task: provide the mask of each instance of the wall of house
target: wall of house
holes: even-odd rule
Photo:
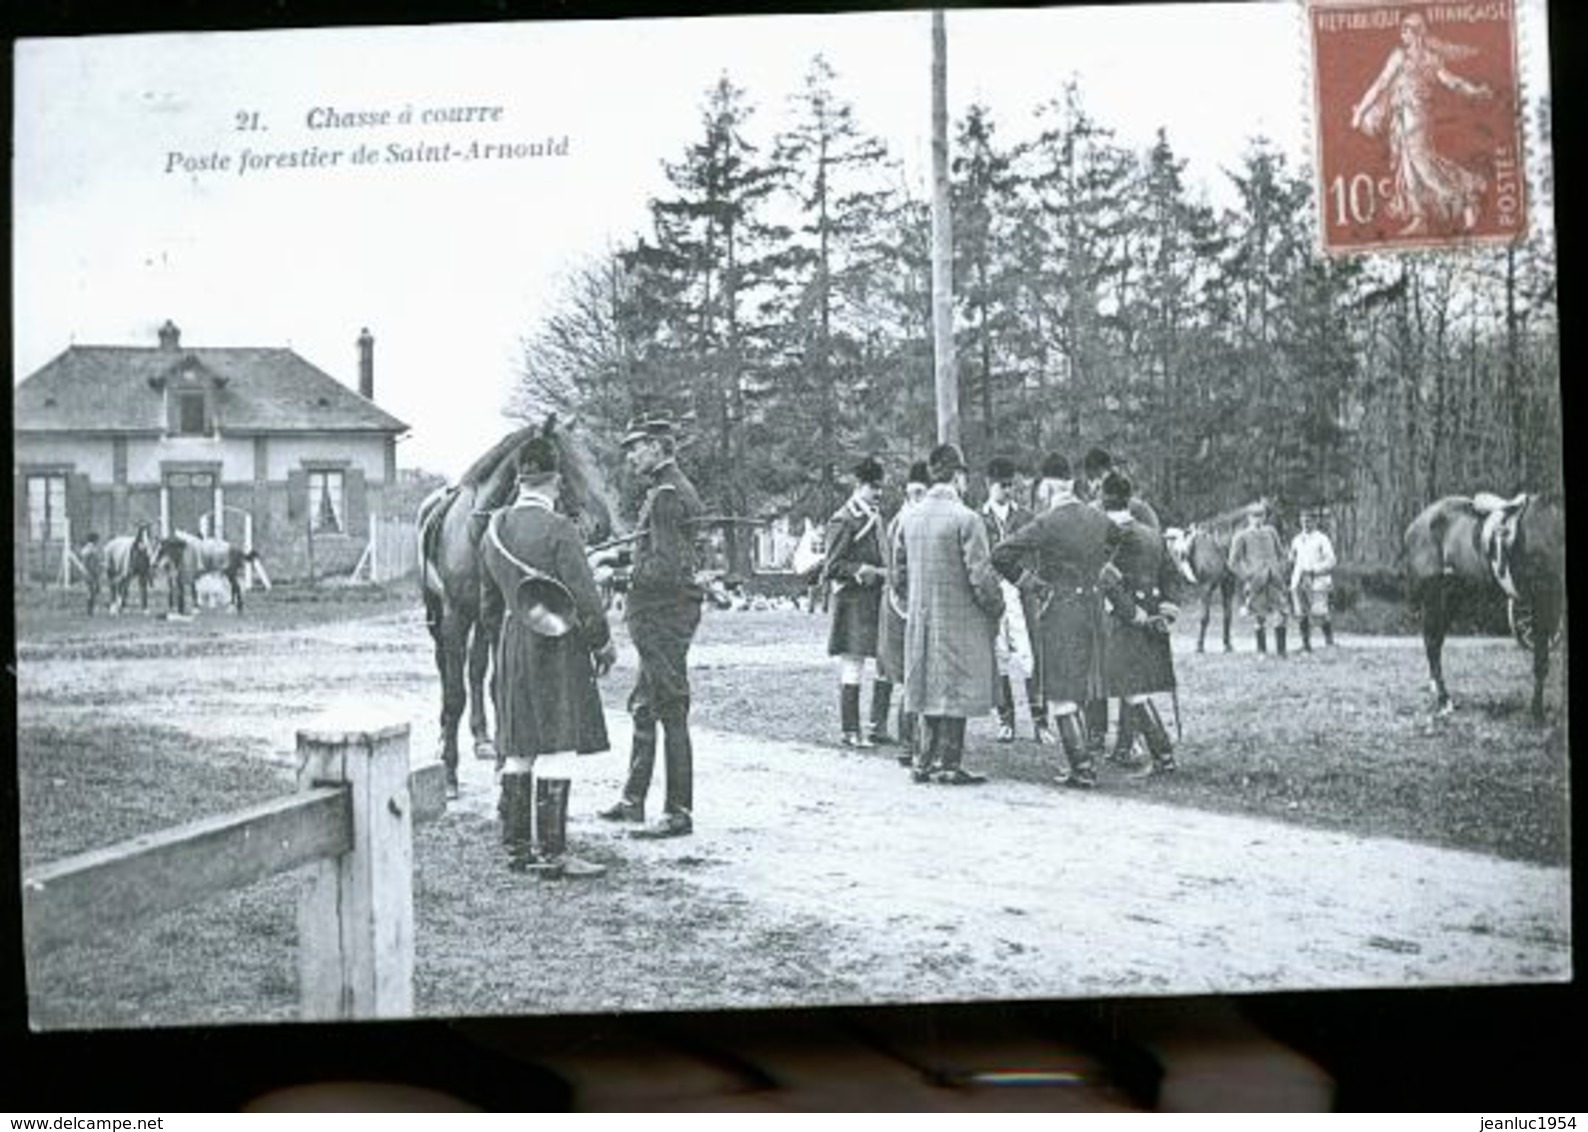
[[[267,466],[263,478],[272,481],[285,481],[291,472],[301,469],[305,463],[347,462],[348,466],[360,469],[368,483],[381,483],[386,481],[386,444],[383,436],[348,436],[344,434],[269,437],[266,456]]]
[[[14,436],[13,463],[19,468],[42,466],[70,466],[73,471],[87,475],[94,482],[110,483],[113,479],[113,438],[69,439],[52,437]]]
[[[130,438],[127,443],[127,482],[132,483],[160,483],[163,464],[181,462],[199,464],[220,464],[222,480],[254,478],[254,446],[252,437],[224,437],[220,438],[186,436],[165,438]]]

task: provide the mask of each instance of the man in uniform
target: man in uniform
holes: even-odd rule
[[[492,515],[481,542],[482,560],[489,582],[501,596],[504,615],[494,660],[497,746],[502,773],[499,809],[512,868],[531,868],[549,875],[583,877],[602,875],[606,869],[566,853],[566,828],[570,779],[562,776],[535,777],[536,758],[566,752],[589,754],[610,749],[596,679],[610,669],[616,655],[602,601],[575,522],[555,510],[561,488],[558,449],[549,437],[535,437],[524,445],[518,461],[518,494],[512,505]]]
[[[877,669],[880,677],[895,685],[903,686],[908,592],[907,580],[902,567],[902,527],[904,519],[920,505],[930,487],[930,475],[926,461],[915,461],[909,470],[903,503],[888,525],[886,539],[888,553],[886,586],[879,610]],[[913,764],[918,736],[917,717],[905,708],[901,697],[898,737],[903,749],[899,755],[899,763],[907,767]]]
[[[1176,770],[1172,743],[1151,695],[1176,688],[1169,633],[1178,613],[1179,574],[1159,532],[1133,516],[1129,506],[1133,488],[1127,476],[1111,471],[1100,484],[1100,501],[1107,517],[1115,526],[1111,556],[1099,575],[1106,608],[1110,615],[1104,679],[1107,694],[1122,701],[1113,762],[1129,766],[1135,735],[1142,736],[1152,759],[1145,773],[1167,773]]]
[[[892,741],[887,732],[892,685],[879,671],[873,684],[869,733],[861,730],[861,693],[866,660],[878,657],[878,629],[886,577],[886,555],[883,518],[877,506],[885,474],[877,458],[868,456],[854,468],[855,485],[852,495],[828,522],[824,576],[833,588],[832,616],[827,655],[840,658],[840,698],[841,742],[847,747],[864,748]]]
[[[1256,622],[1255,636],[1258,654],[1267,654],[1266,624],[1271,616],[1275,622],[1276,654],[1283,659],[1286,655],[1286,595],[1285,556],[1278,533],[1268,522],[1267,504],[1259,501],[1248,508],[1248,525],[1237,533],[1231,541],[1229,566],[1244,588],[1246,606]]]
[[[1002,580],[1004,611],[995,641],[998,682],[996,689],[996,707],[999,719],[997,740],[1002,743],[1012,742],[1015,737],[1016,710],[1011,675],[1013,669],[1023,678],[1036,739],[1040,742],[1053,742],[1044,701],[1035,674],[1034,650],[1027,609],[1018,590],[1008,581]],[[991,548],[1032,519],[1032,512],[1018,503],[1014,495],[1017,470],[1012,460],[1001,455],[992,459],[987,466],[988,498],[981,510]]]
[[[913,773],[914,781],[966,786],[985,782],[985,776],[966,771],[962,765],[966,719],[991,710],[995,677],[993,635],[1002,611],[1002,592],[990,562],[985,527],[974,511],[962,503],[968,472],[960,449],[952,444],[940,444],[927,458],[932,485],[921,504],[903,519],[901,560],[908,586],[904,697],[906,710],[923,717],[925,732]]]
[[[1098,588],[1098,575],[1109,554],[1112,525],[1102,512],[1077,499],[1067,460],[1060,454],[1051,454],[1044,462],[1044,489],[1049,507],[993,549],[993,565],[1004,578],[1040,595],[1038,672],[1069,767],[1058,781],[1076,788],[1090,788],[1096,784],[1095,756],[1087,741],[1082,712],[1083,704],[1103,698],[1104,616]]]
[[[670,418],[652,417],[632,420],[622,442],[630,468],[649,485],[639,516],[625,620],[639,657],[639,672],[628,705],[633,718],[633,740],[629,776],[619,803],[600,813],[607,820],[642,823],[655,762],[658,726],[663,733],[666,786],[664,815],[658,822],[633,831],[632,837],[659,838],[682,836],[692,833],[692,748],[688,726],[690,695],[687,668],[687,651],[699,624],[704,590],[697,580],[697,553],[694,528],[703,508],[697,492],[675,462],[676,430]]]
[[[1305,652],[1311,652],[1311,619],[1316,618],[1321,625],[1326,646],[1334,646],[1330,606],[1332,587],[1332,571],[1337,562],[1332,543],[1327,534],[1318,527],[1315,513],[1311,509],[1302,511],[1300,518],[1301,530],[1292,541],[1290,553],[1293,565],[1290,586]]]

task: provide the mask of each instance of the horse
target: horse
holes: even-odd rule
[[[237,614],[242,615],[244,608],[241,578],[246,569],[256,571],[267,590],[270,584],[258,551],[245,551],[221,538],[204,538],[179,529],[160,544],[159,562],[164,565],[170,579],[175,606],[181,611],[190,597],[196,610],[198,606],[197,580],[202,575],[213,572],[223,576],[229,587],[231,604]]]
[[[1165,543],[1179,571],[1201,596],[1201,616],[1197,646],[1197,653],[1203,653],[1214,595],[1218,595],[1222,608],[1222,642],[1224,652],[1233,652],[1231,636],[1232,604],[1239,582],[1229,566],[1229,553],[1234,524],[1221,518],[1193,524],[1187,529],[1169,528],[1164,532]]]
[[[1533,653],[1532,719],[1541,724],[1545,719],[1543,689],[1548,675],[1550,651],[1564,612],[1564,519],[1562,502],[1554,495],[1519,495],[1509,500],[1482,493],[1474,496],[1446,496],[1429,505],[1408,526],[1403,537],[1402,553],[1408,589],[1422,616],[1422,632],[1437,712],[1444,715],[1454,709],[1442,671],[1442,648],[1451,620],[1451,591],[1460,584],[1503,591],[1510,601],[1513,629],[1520,643]]]
[[[155,561],[159,552],[159,544],[147,522],[138,523],[134,534],[117,536],[107,541],[103,551],[109,594],[109,608],[112,613],[118,613],[125,605],[131,582],[136,580],[140,588],[141,609],[146,612],[148,607],[148,588],[153,578]]]
[[[539,434],[556,440],[563,486],[558,507],[575,520],[587,545],[609,537],[612,519],[596,474],[573,443],[556,428],[556,417],[549,417],[543,426],[527,425],[503,437],[468,468],[456,484],[434,491],[419,504],[416,535],[419,546],[421,592],[442,685],[441,752],[450,789],[457,788],[458,730],[467,703],[476,758],[494,759],[496,754],[485,712],[484,696],[485,678],[504,613],[498,593],[487,583],[478,548],[491,512],[511,503],[516,493],[517,455],[524,444]]]

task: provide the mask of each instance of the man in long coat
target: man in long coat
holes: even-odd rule
[[[1230,568],[1242,585],[1247,608],[1256,622],[1255,636],[1258,654],[1267,654],[1266,625],[1270,619],[1274,619],[1276,651],[1279,657],[1286,657],[1286,628],[1288,600],[1286,570],[1286,555],[1277,532],[1269,523],[1267,503],[1257,502],[1248,508],[1248,525],[1236,533],[1231,542],[1229,561]]]
[[[1138,519],[1129,507],[1133,487],[1126,476],[1111,471],[1100,484],[1100,499],[1104,512],[1115,527],[1112,553],[1100,576],[1109,628],[1105,667],[1105,691],[1122,702],[1113,762],[1129,765],[1136,735],[1143,737],[1151,758],[1147,773],[1167,773],[1176,769],[1171,741],[1151,695],[1174,692],[1176,685],[1169,633],[1178,614],[1179,573],[1159,531]]]
[[[1096,785],[1096,764],[1087,740],[1082,711],[1084,704],[1104,697],[1103,674],[1105,631],[1098,576],[1109,555],[1113,526],[1101,512],[1076,498],[1067,460],[1055,453],[1044,461],[1044,492],[1050,505],[1031,522],[992,549],[992,562],[1000,575],[1024,589],[1033,588],[1043,595],[1039,620],[1040,655],[1038,665],[1043,687],[1068,764],[1068,771],[1058,777],[1061,783],[1085,789]]]
[[[902,568],[902,528],[904,519],[920,505],[930,487],[930,475],[926,461],[915,461],[909,470],[903,504],[890,521],[886,532],[887,560],[887,580],[879,611],[877,667],[879,677],[902,687],[904,681],[908,590],[907,579]],[[913,765],[918,734],[917,718],[900,702],[898,736],[903,749],[899,756],[900,765]]]
[[[634,726],[629,775],[620,802],[599,814],[607,820],[641,823],[655,764],[658,728],[663,732],[666,787],[663,818],[632,832],[635,837],[652,838],[680,837],[692,833],[692,746],[688,723],[690,704],[687,653],[700,621],[704,588],[696,578],[699,560],[695,528],[704,508],[696,490],[675,462],[676,429],[670,418],[650,417],[632,421],[622,443],[631,469],[649,483],[639,516],[625,616],[639,658],[639,673],[628,703]]]
[[[1003,600],[997,576],[991,566],[985,528],[979,517],[960,500],[967,484],[965,462],[957,446],[945,443],[933,450],[927,462],[933,483],[919,507],[904,518],[901,563],[908,585],[904,702],[906,709],[924,719],[925,735],[913,774],[914,781],[966,785],[984,782],[986,777],[966,771],[962,765],[966,719],[991,711],[995,683],[994,636]]]
[[[887,732],[892,683],[878,671],[872,690],[869,733],[861,730],[861,695],[866,660],[877,660],[879,622],[886,577],[885,523],[878,506],[885,471],[877,458],[868,456],[854,468],[855,488],[849,500],[828,520],[824,576],[833,588],[832,618],[827,654],[840,658],[840,700],[841,742],[847,747],[864,748],[892,741]]]
[[[999,721],[997,736],[998,742],[1011,742],[1015,737],[1016,712],[1011,675],[1017,675],[1024,681],[1035,737],[1038,742],[1052,742],[1051,731],[1044,702],[1035,672],[1034,647],[1022,595],[1011,583],[1003,580],[1004,611],[995,640],[995,654],[998,671],[996,706]],[[1032,519],[1033,513],[1015,498],[1016,466],[1007,456],[992,458],[987,467],[988,498],[980,510],[987,529],[989,546],[995,546]]]
[[[518,495],[511,506],[492,515],[481,542],[481,557],[489,582],[499,592],[505,613],[496,647],[494,672],[498,751],[502,766],[500,812],[514,867],[531,867],[565,876],[595,876],[606,870],[566,854],[566,827],[570,781],[564,777],[534,777],[536,757],[567,752],[590,754],[610,749],[595,676],[608,670],[616,656],[603,604],[574,521],[556,511],[560,487],[558,451],[550,438],[534,438],[525,445],[519,459]]]

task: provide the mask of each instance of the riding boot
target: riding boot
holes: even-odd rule
[[[860,713],[860,685],[841,684],[840,707],[842,734],[841,742],[844,746],[856,748],[870,747],[871,743],[861,734]]]
[[[1321,623],[1325,643],[1326,647],[1333,647],[1335,643],[1333,633],[1331,620],[1325,618]]]
[[[917,737],[917,756],[911,779],[917,783],[930,782],[934,772],[938,767],[941,756],[944,736],[943,717],[926,715],[917,717],[918,728]]]
[[[1059,784],[1084,789],[1094,787],[1096,783],[1095,765],[1087,752],[1086,738],[1083,721],[1078,713],[1069,712],[1059,715],[1057,722],[1057,729],[1068,765],[1067,771],[1058,776]]]
[[[1177,766],[1173,756],[1173,743],[1156,707],[1150,699],[1134,705],[1137,725],[1144,738],[1152,759],[1152,773],[1168,773],[1176,770]]]
[[[962,766],[966,725],[966,719],[962,716],[950,716],[943,720],[944,739],[941,766],[934,779],[938,784],[957,785],[971,785],[985,783],[987,776],[966,771]]]
[[[692,821],[692,745],[686,710],[670,714],[663,722],[664,737],[663,747],[667,780],[666,785],[664,815],[669,818],[680,818],[686,826]]]
[[[1055,742],[1049,719],[1047,704],[1038,680],[1033,676],[1027,678],[1025,682],[1029,708],[1034,730],[1034,737],[1041,745]]]
[[[895,742],[888,730],[888,721],[890,712],[893,684],[880,677],[873,682],[872,691],[869,734],[868,738],[872,744],[891,745]]]
[[[1104,757],[1108,724],[1108,702],[1105,698],[1086,702],[1083,708],[1086,747],[1089,761],[1094,763]]]
[[[1258,626],[1255,633],[1257,652],[1262,655],[1267,653],[1267,639],[1265,626]]]
[[[1287,628],[1283,623],[1275,626],[1275,638],[1277,655],[1281,658],[1286,658],[1286,642]]]
[[[500,781],[498,808],[502,840],[507,849],[510,867],[516,869],[525,868],[536,861],[534,830],[534,780],[529,759],[514,757],[505,761]]]
[[[1312,652],[1311,637],[1311,623],[1309,618],[1303,617],[1299,622],[1303,648],[1303,651],[1308,653]]]
[[[902,766],[912,766],[919,752],[920,738],[919,716],[906,710],[901,703],[899,714],[898,730],[901,748],[898,759]]]
[[[1009,675],[999,675],[996,688],[997,698],[995,706],[999,722],[998,735],[998,742],[1008,742],[1014,739],[1015,708],[1012,685]]]
[[[596,877],[606,873],[606,867],[582,860],[567,853],[566,830],[570,785],[570,779],[538,779],[535,791],[535,851],[547,875],[575,878]]]
[[[643,822],[645,801],[653,777],[657,746],[657,723],[653,714],[647,708],[634,712],[629,773],[619,803],[598,813],[604,819],[614,821]]]
[[[1125,702],[1121,706],[1114,748],[1109,757],[1109,762],[1121,767],[1130,767],[1135,765],[1134,748],[1137,731],[1135,705]]]

